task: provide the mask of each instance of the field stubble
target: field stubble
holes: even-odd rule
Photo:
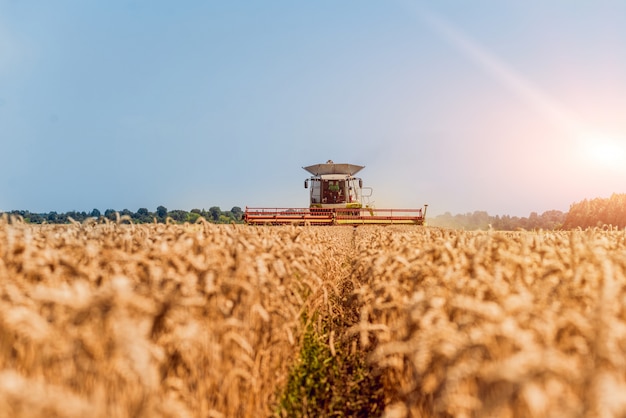
[[[434,228],[384,227],[270,227],[218,226],[203,222],[193,225],[76,224],[67,226],[10,224],[5,220],[0,223],[0,417],[75,416],[109,417],[148,416],[248,417],[286,413],[277,408],[301,355],[300,348],[310,328],[331,358],[362,356],[367,361],[383,392],[386,417],[425,416],[621,416],[626,413],[626,237],[624,232],[595,230],[564,232],[462,232]],[[299,415],[316,416],[315,407],[304,400]]]

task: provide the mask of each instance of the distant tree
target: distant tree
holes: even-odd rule
[[[237,221],[241,221],[243,216],[243,212],[240,206],[235,206],[231,209],[230,213],[231,212],[236,222]]]
[[[528,218],[505,215],[490,216],[487,212],[481,211],[477,211],[470,213],[453,215],[449,212],[437,216],[431,219],[427,219],[428,225],[451,228],[472,230],[481,229],[488,229],[490,225],[494,230],[505,230],[510,231],[518,229],[540,229],[551,230],[562,226],[566,216],[563,212],[552,210],[540,215],[533,211]]]
[[[11,214],[15,216],[20,216],[18,217],[26,218],[27,216],[27,211],[23,210],[15,210],[11,211]]]
[[[25,223],[31,223],[31,215],[29,211],[18,211],[22,213],[21,217],[22,216]]]
[[[127,209],[123,209],[123,210],[119,212],[120,216],[129,216],[129,217],[133,218],[134,213],[131,211]]]
[[[74,221],[79,222],[83,222],[87,217],[87,213],[83,211],[82,212],[74,211],[69,211],[64,214],[65,216],[65,220],[63,223],[69,222],[69,218],[70,218]]]
[[[550,210],[543,213],[540,217],[540,226],[542,229],[549,230],[560,229],[565,221],[567,214],[561,211],[557,210]]]
[[[171,218],[175,221],[179,223],[185,222],[187,219],[187,212],[183,210],[173,210],[168,212],[168,216]]]
[[[146,208],[140,208],[135,212],[125,209],[118,212],[111,208],[104,210],[104,216],[96,207],[89,212],[83,211],[70,211],[63,213],[58,213],[54,211],[39,214],[30,212],[26,210],[14,210],[6,213],[15,216],[20,216],[26,223],[41,223],[45,222],[53,224],[59,224],[70,223],[69,218],[77,222],[84,222],[88,217],[99,218],[103,216],[112,221],[117,220],[117,215],[130,217],[134,223],[152,223],[155,218],[160,222],[164,222],[169,215],[177,223],[190,222],[196,222],[199,217],[203,217],[211,222],[218,223],[223,223],[242,222],[243,212],[240,207],[235,206],[229,211],[223,211],[217,206],[211,207],[208,211],[195,208],[188,212],[181,210],[168,211],[164,206],[159,206],[155,213],[151,212]]]
[[[167,216],[168,212],[166,207],[162,206],[158,206],[156,210],[156,214],[159,221],[164,222]]]
[[[41,214],[34,213],[30,214],[30,221],[31,223],[40,224],[45,220],[44,216]]]
[[[116,211],[112,209],[106,209],[104,213],[104,217],[112,221],[115,221],[116,219]]]
[[[186,217],[186,219],[185,221],[190,223],[194,223],[201,217],[200,213],[196,212],[189,212]]]
[[[153,219],[153,218],[147,208],[139,208],[136,213],[132,215],[133,220],[137,223],[151,223]]]
[[[469,229],[481,229],[485,230],[488,229],[491,223],[492,219],[486,211],[476,211],[469,216]]]
[[[609,198],[597,198],[589,200],[585,200],[572,204],[563,224],[563,228],[568,229],[579,228],[598,227],[606,225],[622,228],[626,228],[626,194],[614,194]]]
[[[529,216],[527,225],[527,229],[535,229],[540,228],[540,219],[537,213],[538,212],[531,212]]]
[[[215,206],[209,208],[210,220],[217,223],[221,214],[221,210],[219,207]]]

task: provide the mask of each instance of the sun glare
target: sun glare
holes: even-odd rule
[[[583,137],[581,143],[585,160],[597,167],[614,170],[624,170],[626,167],[626,137],[612,136],[597,134],[588,134]]]

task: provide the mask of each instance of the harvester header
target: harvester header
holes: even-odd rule
[[[313,176],[304,181],[304,187],[309,190],[309,208],[251,208],[247,207],[244,216],[245,222],[249,224],[275,224],[348,225],[375,224],[408,224],[423,225],[425,217],[427,205],[419,209],[382,209],[374,208],[370,203],[372,188],[363,186],[363,179],[354,176],[365,167],[346,163],[337,164],[330,160],[325,163],[302,167]]]

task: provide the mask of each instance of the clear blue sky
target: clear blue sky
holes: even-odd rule
[[[485,210],[492,214],[527,216],[531,211],[568,210],[570,203],[626,190],[626,1],[620,0],[454,0],[211,1],[111,0],[0,0],[0,210],[24,209],[34,212],[149,208],[183,209],[242,206],[302,207],[308,205],[304,166],[331,160],[367,166],[360,174],[373,191],[376,207],[418,207],[429,202],[431,214]]]

